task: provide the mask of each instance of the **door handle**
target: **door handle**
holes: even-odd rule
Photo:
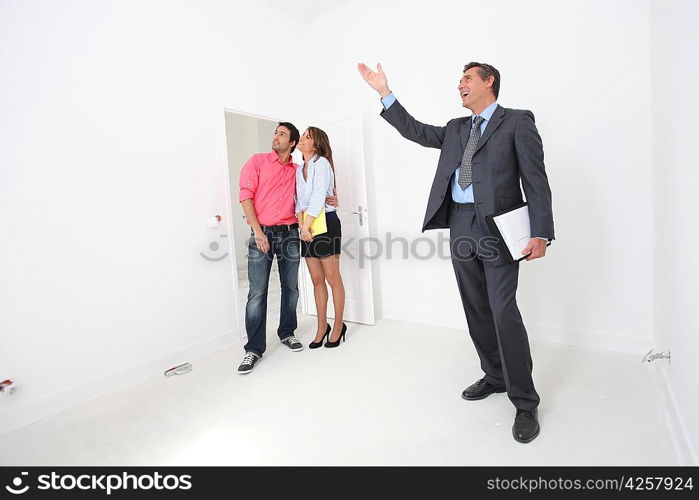
[[[360,206],[358,206],[358,212],[351,212],[352,214],[359,215],[359,222],[360,226],[363,226],[363,214],[362,207]]]

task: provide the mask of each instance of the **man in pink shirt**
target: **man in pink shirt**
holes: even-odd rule
[[[248,245],[248,275],[250,286],[246,308],[245,321],[248,343],[244,346],[246,353],[237,371],[241,374],[249,374],[266,349],[266,331],[267,297],[270,273],[273,259],[277,257],[281,286],[281,300],[280,323],[277,333],[282,343],[293,351],[299,351],[304,348],[294,335],[297,324],[296,310],[298,299],[298,269],[300,261],[298,223],[295,214],[296,164],[292,162],[291,156],[300,138],[299,130],[291,123],[281,122],[276,128],[272,145],[273,152],[254,154],[241,169],[239,199],[252,232]],[[330,197],[327,202],[336,206],[336,197]]]

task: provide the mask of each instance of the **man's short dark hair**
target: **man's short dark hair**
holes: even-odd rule
[[[492,89],[493,93],[496,99],[498,98],[500,85],[500,74],[498,70],[491,65],[483,63],[475,62],[470,62],[464,66],[464,73],[468,70],[477,66],[479,75],[481,79],[485,80],[491,76],[495,77],[494,78]]]
[[[288,122],[279,122],[278,127],[283,126],[287,128],[290,132],[290,141],[294,141],[294,146],[292,146],[291,151],[293,153],[297,144],[298,144],[300,137],[299,131],[292,123]]]

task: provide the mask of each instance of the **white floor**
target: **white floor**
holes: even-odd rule
[[[537,343],[532,344],[535,381],[542,400],[540,408],[541,435],[529,445],[517,444],[510,435],[514,409],[504,393],[480,401],[470,403],[460,398],[461,390],[481,376],[476,356],[466,332],[386,320],[371,327],[350,324],[346,343],[335,349],[306,350],[295,353],[280,345],[274,333],[277,324],[269,324],[268,351],[252,373],[243,377],[235,372],[243,353],[240,345],[192,361],[194,369],[191,373],[170,378],[156,375],[127,389],[98,399],[0,437],[0,465],[499,465],[677,465],[650,365],[640,363],[636,357]],[[315,318],[300,316],[299,336],[305,345],[312,340]]]

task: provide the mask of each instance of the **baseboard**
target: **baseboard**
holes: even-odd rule
[[[381,312],[381,319],[387,319],[403,321],[407,322],[456,329],[467,329],[467,325],[464,314],[440,314],[420,312],[410,309],[405,309],[386,306],[383,306]]]
[[[693,444],[684,418],[678,404],[671,384],[669,378],[667,366],[658,364],[656,367],[656,377],[663,402],[667,424],[670,432],[673,446],[677,455],[679,464],[685,466],[694,466],[699,465],[699,455]]]
[[[643,356],[652,346],[652,338],[634,337],[611,332],[591,331],[572,329],[540,324],[525,322],[530,339],[534,342],[542,342],[567,345]],[[442,327],[467,330],[467,324],[463,313],[453,314],[442,314],[418,312],[411,310],[389,307],[383,307],[383,318],[397,320]]]
[[[611,332],[582,330],[532,323],[527,323],[527,330],[530,337],[533,341],[552,343],[627,354],[638,356],[639,362],[642,360],[642,356],[649,351],[653,344],[652,338],[637,337]]]
[[[239,342],[239,333],[236,329],[211,338],[199,343],[193,344],[156,358],[149,359],[128,367],[120,369],[112,373],[36,400],[28,401],[14,401],[10,404],[5,404],[2,410],[2,426],[0,430],[1,435],[55,414],[61,411],[78,405],[106,394],[130,385],[144,378],[164,371],[164,369],[208,354]]]

